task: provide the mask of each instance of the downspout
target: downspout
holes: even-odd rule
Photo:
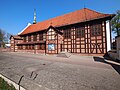
[[[57,34],[57,55],[58,53],[58,32]]]

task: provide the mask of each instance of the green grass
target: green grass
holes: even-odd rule
[[[11,84],[11,85],[6,82],[5,80],[0,77],[0,90],[16,90],[14,86]]]

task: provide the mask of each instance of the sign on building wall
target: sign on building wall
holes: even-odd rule
[[[48,44],[48,50],[55,50],[55,44]]]

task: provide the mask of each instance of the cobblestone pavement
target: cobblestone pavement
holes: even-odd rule
[[[58,57],[51,55],[36,54],[24,53],[20,53],[0,52],[0,73],[17,83],[18,83],[21,76],[24,75],[24,76],[21,81],[21,85],[28,90],[120,90],[120,64],[107,60],[106,60],[101,57],[84,56],[74,55],[68,58],[64,58]]]

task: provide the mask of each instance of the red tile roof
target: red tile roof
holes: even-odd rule
[[[22,35],[34,32],[41,31],[47,29],[52,23],[52,26],[57,27],[71,24],[83,22],[92,20],[102,18],[111,17],[115,15],[111,14],[105,14],[94,11],[87,8],[83,8],[83,9],[72,12],[64,15],[53,18],[42,22],[38,22],[37,24],[33,24],[31,25],[23,31],[20,35]]]

